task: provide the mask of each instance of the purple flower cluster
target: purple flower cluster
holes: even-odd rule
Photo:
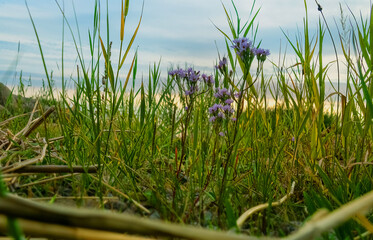
[[[173,70],[169,71],[169,72],[168,74],[173,77],[177,77],[184,78],[185,76],[185,70],[181,69],[175,69],[177,70]]]
[[[198,92],[199,89],[197,84],[201,77],[200,76],[200,72],[195,71],[191,68],[189,68],[186,70],[180,69],[169,71],[169,75],[173,77],[175,77],[180,80],[181,79],[185,81],[186,83],[186,87],[185,94],[186,96],[190,96],[197,92]]]
[[[220,104],[214,104],[213,106],[208,109],[208,110],[210,114],[214,114],[219,111],[219,108],[220,110],[223,106]]]
[[[197,85],[194,85],[190,86],[189,90],[187,90],[185,91],[185,95],[187,95],[188,96],[193,94],[198,91],[198,86]]]
[[[270,51],[267,49],[266,49],[259,48],[255,50],[255,54],[256,54],[258,60],[263,62],[265,61],[267,56],[270,55]]]
[[[212,87],[215,82],[215,81],[212,75],[208,76],[205,74],[200,75],[200,72],[194,71],[191,67],[186,70],[180,68],[179,69],[168,71],[170,72],[168,74],[172,77],[174,77],[179,80],[183,80],[186,85],[184,88],[185,90],[186,88],[185,93],[186,96],[190,96],[199,91],[199,88],[197,83],[202,79],[205,84],[209,87]]]
[[[207,76],[206,74],[202,74],[202,78],[207,85],[209,86],[213,86],[215,82],[215,80],[214,80],[212,75]]]
[[[224,58],[218,62],[220,63],[214,67],[217,69],[222,73],[224,73],[227,69],[227,59],[226,57],[222,57]]]
[[[231,46],[232,48],[236,50],[237,54],[242,58],[243,57],[248,53],[254,55],[255,55],[254,51],[252,50],[256,49],[252,46],[252,42],[247,39],[248,38],[242,37],[244,38],[238,38],[233,40],[233,46]]]
[[[250,60],[248,61],[252,61],[256,55],[258,60],[263,62],[265,61],[267,56],[270,55],[270,51],[266,49],[256,48],[253,45],[253,43],[243,36],[242,38],[238,38],[233,40],[233,44],[231,47],[236,50],[237,54],[245,61]]]
[[[169,75],[173,77],[179,77],[179,78],[187,80],[194,83],[200,80],[200,76],[199,71],[197,72],[192,69],[193,68],[189,68],[186,70],[184,70],[180,68],[175,70],[169,71]]]
[[[217,120],[221,120],[231,116],[234,112],[234,110],[231,105],[234,101],[231,97],[232,93],[227,90],[229,89],[223,88],[218,88],[217,87],[215,95],[214,93],[215,98],[219,99],[220,104],[215,104],[211,107],[208,110],[211,116],[209,120],[210,122],[214,122]]]
[[[216,91],[215,95],[214,93],[215,98],[223,99],[225,98],[229,98],[231,95],[229,91],[227,91],[229,90],[225,88],[219,89],[221,88],[217,88]]]
[[[191,82],[197,83],[195,82],[199,81],[200,77],[200,76],[199,72],[196,72],[192,70],[193,71],[188,72],[187,77],[188,75],[188,80]]]
[[[224,105],[222,108],[222,110],[226,113],[233,113],[234,111],[234,110],[231,106],[230,104],[226,104],[228,105]]]

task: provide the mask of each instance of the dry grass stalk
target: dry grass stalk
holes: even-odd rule
[[[70,227],[80,228],[103,231],[136,234],[147,236],[153,236],[168,237],[190,239],[212,239],[216,240],[223,239],[243,239],[250,240],[259,238],[240,235],[235,235],[188,226],[183,226],[176,224],[167,223],[155,220],[151,220],[124,214],[116,214],[89,210],[70,208],[40,204],[11,195],[7,195],[4,197],[0,198],[0,213],[11,217],[20,218],[41,222],[47,222],[50,224],[58,224]],[[323,209],[316,213],[306,225],[293,234],[285,238],[287,240],[314,239],[323,233],[338,226],[348,220],[357,217],[361,220],[361,216],[369,211],[373,206],[373,191],[344,205],[340,208],[330,213],[327,210]],[[276,238],[266,238],[270,240]]]
[[[236,223],[239,228],[241,228],[244,222],[253,214],[257,212],[265,209],[269,207],[270,205],[269,203],[264,203],[266,204],[261,204],[251,208],[243,213],[237,220]],[[284,202],[294,193],[295,183],[294,181],[291,186],[291,191],[278,201],[276,202],[272,202],[271,204],[272,207],[281,205]]]
[[[56,177],[54,177],[38,181],[29,183],[27,184],[19,185],[18,188],[28,187],[31,186],[45,183],[57,180],[63,179],[68,177],[72,177],[81,173],[75,173],[73,174],[69,174]]]
[[[256,237],[252,237],[230,233],[221,232],[189,226],[184,226],[177,224],[168,223],[157,220],[152,220],[125,214],[116,214],[108,212],[63,207],[52,205],[42,204],[34,202],[11,195],[0,198],[0,213],[9,216],[42,222],[80,228],[121,233],[136,234],[144,236],[153,236],[189,239],[220,240],[249,240],[260,239]]]
[[[49,145],[45,144],[42,150],[41,155],[34,158],[30,159],[20,162],[15,163],[12,165],[5,167],[4,167],[1,169],[2,173],[14,172],[14,171],[22,168],[29,165],[39,162],[41,162],[44,158],[46,154],[47,146]]]
[[[13,144],[13,142],[18,142],[18,138],[20,135],[24,135],[24,134],[29,128],[33,121],[32,119],[33,119],[34,114],[36,111],[36,109],[38,105],[38,99],[35,103],[33,110],[31,113],[30,117],[27,124],[26,125],[24,129],[23,129],[14,136],[13,137],[11,142],[8,141],[9,144],[6,150],[7,151],[9,151],[9,148],[10,150]]]
[[[326,209],[318,211],[322,211],[322,214],[318,214],[318,218],[313,218],[302,228],[295,233],[286,238],[288,240],[301,240],[314,239],[319,236],[323,233],[338,226],[343,223],[350,219],[355,217],[361,214],[366,214],[373,206],[373,191],[368,193],[344,205],[330,213],[328,213]]]
[[[8,119],[1,122],[0,123],[0,127],[6,125],[13,120],[14,120],[18,118],[26,116],[32,113],[25,113],[23,114],[19,114],[21,115],[14,116]]]
[[[74,227],[70,227],[53,224],[46,223],[21,219],[17,219],[20,226],[25,235],[35,237],[43,237],[55,239],[60,239],[60,238],[73,240],[78,239],[83,240],[87,239],[92,240],[103,240],[101,239],[110,240],[149,240],[152,238],[147,238],[116,233]],[[7,221],[6,216],[0,216],[0,229],[3,233],[7,231]]]
[[[32,132],[33,131],[39,126],[40,126],[40,124],[46,120],[55,109],[55,107],[49,107],[46,112],[41,116],[35,120],[33,122],[29,127],[25,130],[23,135],[26,137],[28,137]]]
[[[70,167],[65,165],[33,165],[31,166],[25,166],[21,168],[15,170],[11,169],[7,172],[22,173],[97,173],[97,167],[95,166],[84,167],[82,166],[74,166]]]
[[[81,196],[83,197],[77,196],[60,196],[58,197],[46,197],[30,198],[30,200],[35,201],[49,201],[53,199],[56,200],[74,200],[78,199],[87,200],[99,200],[99,197],[93,196]],[[103,200],[112,200],[119,201],[119,198],[117,197],[102,197]]]

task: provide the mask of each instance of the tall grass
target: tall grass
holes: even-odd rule
[[[315,34],[311,34],[305,1],[306,15],[303,22],[303,30],[294,41],[285,34],[297,61],[289,66],[285,65],[285,58],[277,64],[254,55],[240,55],[239,49],[230,47],[241,37],[252,39],[252,47],[262,47],[256,36],[260,28],[254,23],[259,11],[254,11],[254,2],[249,19],[243,25],[238,10],[232,1],[233,14],[224,6],[230,33],[219,30],[225,39],[226,57],[219,56],[216,68],[211,70],[211,77],[190,66],[190,70],[171,69],[167,79],[161,79],[160,62],[149,67],[149,80],[141,79],[141,87],[136,90],[138,54],[133,55],[123,79],[120,75],[140,26],[142,14],[128,43],[124,41],[126,19],[129,9],[129,0],[121,2],[120,39],[111,39],[109,32],[109,12],[102,18],[100,2],[95,1],[92,30],[89,34],[90,62],[85,63],[81,50],[81,39],[77,40],[61,6],[63,34],[66,26],[72,35],[79,61],[74,96],[70,99],[65,93],[66,79],[62,77],[63,87],[59,102],[55,100],[49,72],[46,67],[36,27],[33,23],[48,82],[49,96],[58,110],[58,129],[49,134],[65,136],[63,142],[55,145],[62,159],[70,165],[98,166],[98,177],[84,173],[80,179],[72,178],[69,184],[75,196],[98,195],[104,208],[103,196],[115,194],[136,208],[137,213],[167,220],[240,231],[235,221],[246,209],[269,201],[270,207],[259,214],[253,215],[242,228],[253,234],[286,235],[320,208],[334,209],[372,190],[373,172],[371,167],[373,96],[372,74],[373,64],[373,10],[369,19],[356,19],[353,14],[347,42],[341,35],[332,37],[338,40],[347,66],[346,93],[337,90],[326,97],[326,87],[332,64],[323,60],[326,23],[320,20]],[[326,240],[334,235],[339,239],[353,238],[365,232],[364,217],[360,216],[325,236]],[[293,198],[279,207],[271,207],[272,203],[288,192],[294,180],[297,186]],[[338,94],[341,100],[337,103],[341,111],[326,111],[326,102]],[[221,104],[229,98],[232,102],[232,112],[210,109],[216,104]],[[119,56],[112,56],[111,41],[120,41]],[[263,74],[264,65],[274,66],[274,75]],[[268,92],[276,104],[271,108],[268,103]],[[61,62],[63,67],[64,55],[64,40],[62,40]],[[60,162],[55,156],[49,156],[47,162]],[[107,33],[100,31],[102,24],[106,24]],[[223,89],[228,90],[220,97],[215,96]],[[198,81],[189,81],[193,75]],[[218,112],[226,115],[219,118]],[[111,63],[117,58],[117,65]]]

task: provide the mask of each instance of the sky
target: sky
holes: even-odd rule
[[[221,56],[226,55],[224,37],[214,25],[229,33],[229,29],[223,6],[234,15],[234,9],[230,0],[145,0],[142,23],[128,59],[132,59],[135,49],[138,49],[138,73],[137,77],[147,79],[149,66],[161,61],[162,76],[166,76],[168,68],[188,65],[207,73],[211,73],[218,58],[218,51]],[[23,80],[31,78],[33,86],[40,86],[45,75],[36,38],[24,0],[0,0],[0,81],[9,85],[16,85],[19,80],[13,76],[22,72]],[[298,32],[302,30],[305,13],[304,0],[257,0],[254,7],[254,11],[261,8],[255,22],[259,24],[257,41],[262,40],[261,47],[271,50],[269,59],[274,62],[278,61],[280,50],[283,54],[285,50],[289,60],[295,62],[294,54],[286,40],[285,32],[293,42]],[[58,87],[61,77],[62,15],[55,1],[49,0],[27,0],[28,5],[39,35],[48,71],[52,72]],[[59,4],[64,5],[65,14],[82,49],[83,54],[87,64],[89,63],[89,41],[88,32],[92,31],[93,23],[94,1],[82,0],[78,1],[58,0]],[[341,13],[339,3],[341,3],[344,14],[350,18],[351,14],[346,6],[357,16],[367,17],[369,12],[370,0],[346,0],[342,2],[335,0],[318,0],[321,6],[333,33],[336,33],[336,24],[340,27]],[[112,61],[116,62],[118,58],[120,42],[119,36],[121,0],[109,0],[109,27],[110,38],[113,43],[112,48]],[[77,55],[72,39],[71,34],[65,25],[64,51],[65,67],[65,76],[76,76]],[[129,12],[126,22],[125,37],[124,45],[128,42],[139,20],[143,2],[139,0],[130,0]],[[243,23],[251,18],[250,12],[253,0],[234,0]],[[311,30],[315,31],[320,16],[315,1],[307,0],[309,23]],[[101,1],[101,30],[106,40],[106,1]],[[334,61],[334,54],[329,38],[325,37],[325,61]],[[130,61],[126,61],[122,72],[121,79],[125,76],[129,68]],[[268,60],[265,65],[266,72],[270,72],[273,67]],[[76,13],[77,22],[74,17],[74,8]]]

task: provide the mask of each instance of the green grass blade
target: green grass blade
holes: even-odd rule
[[[141,97],[140,102],[141,100],[140,105],[140,129],[143,129],[144,126],[145,114],[146,109],[144,108],[146,107],[145,102],[145,94],[143,82],[141,84]]]
[[[140,19],[136,28],[134,32],[128,45],[124,55],[118,67],[118,70],[119,68],[120,70],[123,65],[126,58],[133,43],[136,37],[142,20],[144,7],[144,0],[143,3],[141,13]]]

